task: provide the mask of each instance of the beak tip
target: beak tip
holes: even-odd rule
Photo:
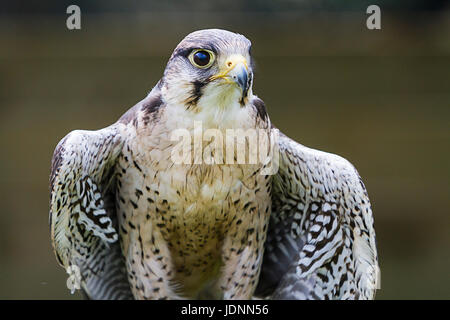
[[[248,81],[248,72],[246,68],[242,67],[241,67],[239,71],[236,75],[233,76],[234,79],[242,90],[245,96],[247,93],[249,84]]]

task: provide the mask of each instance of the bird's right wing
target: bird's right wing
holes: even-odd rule
[[[132,299],[122,254],[120,249],[116,227],[117,222],[115,208],[115,178],[113,172],[116,159],[121,151],[123,140],[116,124],[98,131],[85,131],[77,130],[70,133],[60,141],[54,152],[52,163],[50,181],[50,211],[49,220],[52,242],[58,261],[66,270],[69,275],[67,286],[73,290],[82,288],[87,296],[92,299]]]

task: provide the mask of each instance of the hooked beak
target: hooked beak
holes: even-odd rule
[[[246,97],[249,87],[249,73],[246,59],[242,55],[238,55],[234,54],[229,57],[226,61],[224,67],[222,67],[219,73],[211,78],[213,80],[221,78],[225,80],[228,83],[233,83],[237,85],[241,88],[244,97]]]
[[[237,82],[237,83],[242,90],[244,96],[246,96],[248,89],[248,84],[249,86],[248,79],[248,72],[247,67],[242,64],[240,64],[234,68],[230,75],[235,82]]]

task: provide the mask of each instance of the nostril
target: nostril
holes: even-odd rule
[[[233,66],[232,65],[232,62],[228,62],[227,65],[229,67]]]

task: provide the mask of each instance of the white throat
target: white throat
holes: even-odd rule
[[[226,129],[239,128],[246,129],[254,126],[254,119],[252,120],[250,109],[247,105],[241,105],[241,97],[242,93],[240,89],[234,85],[221,83],[222,84],[210,84],[203,89],[202,95],[193,108],[189,108],[179,99],[169,99],[167,109],[168,122],[176,121],[175,126],[179,128],[192,128],[194,122],[201,122],[204,129],[213,128]],[[252,99],[252,92],[250,88],[246,102]],[[181,94],[180,97],[186,96]]]

